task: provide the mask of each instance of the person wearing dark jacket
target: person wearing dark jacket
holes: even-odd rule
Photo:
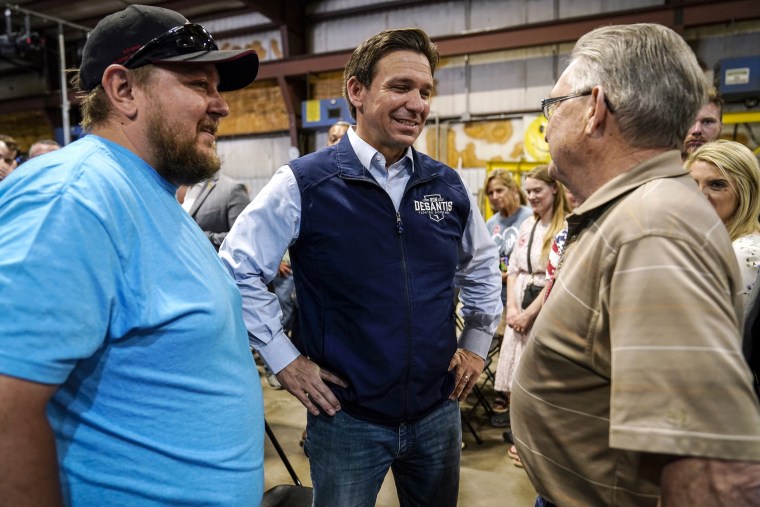
[[[468,188],[455,171],[412,148],[429,114],[438,51],[421,29],[387,30],[366,40],[354,52],[344,71],[344,92],[356,122],[339,143],[282,166],[235,223],[219,253],[235,279],[243,297],[244,314],[253,344],[283,385],[308,408],[306,452],[309,457],[315,506],[373,505],[388,470],[392,469],[401,505],[456,506],[461,446],[460,404],[479,377],[502,309],[498,253]],[[290,249],[298,301],[304,355],[300,354],[282,332],[276,299],[266,291],[286,248]],[[455,331],[456,291],[458,287],[465,327],[458,340]]]
[[[214,176],[188,188],[182,203],[184,207],[206,235],[217,251],[239,214],[250,202],[248,191],[243,183],[217,172]]]

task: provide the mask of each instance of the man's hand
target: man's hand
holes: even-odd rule
[[[325,381],[347,388],[348,384],[342,379],[334,374],[323,369],[303,355],[299,355],[296,359],[275,375],[284,388],[293,395],[314,415],[319,415],[320,409],[331,416],[341,409],[340,403],[329,388],[324,382]]]
[[[718,506],[747,507],[760,505],[760,462],[727,461],[715,459],[686,457],[677,459],[664,467],[661,476],[661,490],[660,507],[708,507]]]
[[[449,371],[455,370],[456,380],[454,389],[449,398],[449,399],[454,400],[464,401],[477,381],[485,366],[485,362],[483,358],[470,351],[458,348],[450,362]]]
[[[291,265],[285,262],[280,262],[280,264],[278,268],[278,276],[283,277],[287,276],[291,274],[292,274],[292,270]]]

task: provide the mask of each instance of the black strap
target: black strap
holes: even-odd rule
[[[530,234],[528,246],[527,260],[529,272],[530,276],[533,274],[531,260],[531,253],[534,235],[539,219],[536,219],[533,226]]]

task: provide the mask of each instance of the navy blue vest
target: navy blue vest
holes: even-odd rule
[[[446,371],[457,346],[454,321],[455,301],[453,281],[458,262],[459,248],[470,209],[470,200],[458,174],[449,167],[414,151],[414,172],[405,190],[398,214],[389,195],[361,165],[346,135],[339,144],[290,162],[302,199],[302,215],[298,239],[290,249],[295,280],[305,354],[322,367],[344,378],[351,385],[347,389],[331,386],[346,412],[361,419],[388,425],[418,419],[437,407],[453,391],[453,376]]]

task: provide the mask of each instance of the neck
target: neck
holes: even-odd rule
[[[519,204],[518,206],[514,206],[511,208],[502,208],[502,210],[500,210],[501,215],[505,217],[505,218],[511,216],[519,209]]]
[[[582,173],[587,175],[587,179],[575,188],[570,189],[580,204],[588,199],[587,198],[608,182],[620,175],[628,172],[640,164],[671,149],[665,147],[641,149],[625,145],[616,149],[601,150],[598,157],[591,156],[587,159],[589,163]]]
[[[91,133],[115,143],[131,151],[151,166],[155,167],[154,159],[151,155],[150,151],[140,147],[148,146],[147,139],[138,136],[137,131],[131,129],[131,124],[127,122],[126,127],[116,120],[110,119],[100,125],[94,126]]]

